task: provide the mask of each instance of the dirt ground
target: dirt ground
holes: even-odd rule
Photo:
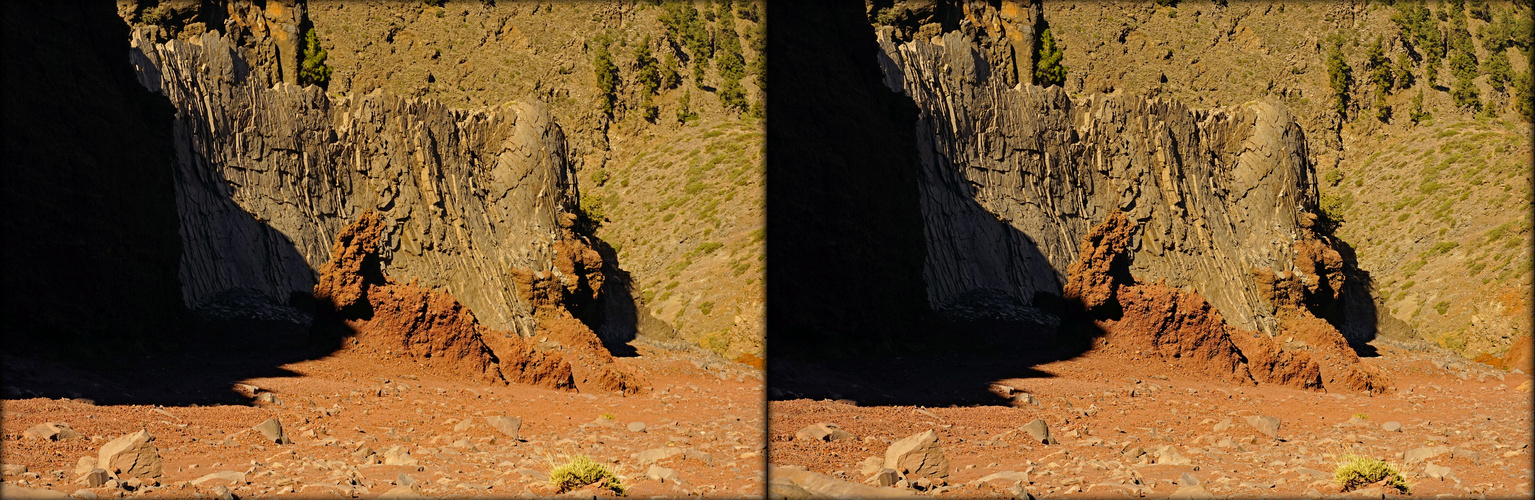
[[[1532,494],[1530,377],[1521,370],[1504,371],[1462,360],[1437,347],[1374,341],[1376,356],[1363,358],[1393,379],[1395,388],[1382,395],[1312,391],[1271,385],[1235,385],[1191,377],[1151,360],[1129,360],[1092,351],[1081,356],[1012,370],[1026,379],[1000,375],[988,387],[996,396],[980,402],[969,387],[948,393],[960,404],[916,406],[888,401],[925,399],[919,394],[876,393],[877,405],[856,402],[860,381],[803,390],[823,400],[769,389],[777,400],[769,403],[771,464],[798,467],[861,484],[872,474],[859,471],[866,458],[883,457],[891,442],[933,429],[952,469],[946,485],[923,493],[946,497],[1011,496],[1011,480],[976,481],[995,472],[1012,471],[1028,473],[1023,489],[1036,496],[1147,497],[1203,493],[1179,489],[1192,482],[1216,497],[1287,497],[1339,495],[1332,473],[1341,457],[1351,454],[1382,459],[1399,467],[1414,496],[1528,498]],[[796,431],[820,422],[836,423],[856,438],[828,442],[795,440]],[[1020,427],[1043,418],[1059,443],[1047,445],[1032,440]],[[1244,418],[1260,414],[1281,419],[1276,439],[1265,435]],[[1430,464],[1451,469],[1444,479],[1426,475]],[[1432,454],[1427,460],[1404,464],[1404,452]],[[971,371],[987,362],[973,359],[952,369]],[[929,392],[932,386],[912,382],[911,391]],[[890,363],[888,372],[907,372],[898,361]],[[926,370],[925,378],[942,381],[942,375]]]
[[[106,441],[142,429],[149,431],[164,465],[158,484],[131,491],[102,487],[87,490],[97,496],[187,497],[212,495],[221,484],[238,497],[375,497],[412,482],[417,487],[394,492],[457,497],[552,496],[547,475],[552,467],[580,454],[616,469],[631,496],[760,496],[764,490],[762,371],[704,353],[668,350],[637,340],[638,356],[618,360],[649,378],[651,386],[638,396],[553,390],[522,385],[486,386],[432,374],[409,363],[386,363],[345,348],[325,357],[280,365],[277,376],[255,376],[238,381],[234,401],[202,405],[96,404],[84,398],[11,397],[3,402],[5,484],[14,495],[16,486],[81,495],[76,466],[81,457],[94,457]],[[24,430],[46,422],[65,422],[83,438],[49,441],[23,437]],[[277,418],[293,444],[275,444],[251,428],[270,418]],[[518,416],[522,423],[516,439],[490,426],[484,416]],[[407,452],[415,465],[380,465],[396,445]],[[221,470],[244,473],[245,481],[192,481]],[[673,470],[680,482],[662,482],[647,478],[653,464]],[[658,449],[662,460],[640,460],[639,452]],[[8,379],[19,368],[8,362]],[[365,447],[377,455],[356,452]],[[48,366],[23,364],[22,369]]]

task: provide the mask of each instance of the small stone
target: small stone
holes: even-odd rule
[[[837,424],[829,423],[817,423],[806,427],[795,433],[795,440],[816,441],[827,442],[848,439],[856,439],[853,434],[842,429]]]
[[[1232,419],[1226,418],[1218,423],[1213,427],[1213,431],[1217,433],[1221,433],[1226,431],[1230,429],[1233,424]]]
[[[77,465],[74,471],[75,475],[79,476],[89,472],[92,470],[97,468],[98,457],[85,456],[80,458],[77,462]]]
[[[1027,404],[1036,406],[1040,406],[1040,402],[1033,394],[1023,392],[1012,395],[1012,401],[1018,404]]]
[[[1272,438],[1278,438],[1277,433],[1280,427],[1281,420],[1276,417],[1258,415],[1260,416],[1249,416],[1245,418],[1246,423],[1255,428],[1260,432]]]
[[[1190,465],[1192,460],[1184,456],[1171,446],[1168,446],[1163,448],[1156,453],[1156,464],[1161,465]]]
[[[195,485],[202,485],[209,482],[218,481],[228,484],[242,484],[247,482],[246,474],[236,471],[222,471],[205,475],[190,482]]]
[[[682,449],[673,447],[668,447],[664,448],[658,448],[641,451],[636,455],[636,460],[640,466],[644,466],[682,454]]]
[[[1466,458],[1474,462],[1480,462],[1480,453],[1465,448],[1455,447],[1450,450],[1450,454],[1452,458]]]
[[[279,420],[275,417],[267,420],[257,425],[253,428],[262,434],[267,440],[277,444],[291,444],[292,440],[287,437]]]
[[[274,394],[269,392],[262,392],[256,396],[255,400],[259,403],[267,405],[282,405],[282,401]]]
[[[1051,434],[1049,427],[1042,419],[1036,419],[1023,426],[1022,429],[1033,438],[1034,441],[1044,444],[1058,444]]]
[[[95,493],[87,489],[78,489],[70,496],[83,500],[95,500],[99,497]]]
[[[514,439],[519,439],[520,427],[522,423],[521,419],[517,417],[505,416],[491,416],[485,418],[486,422],[493,428]]]
[[[645,432],[647,427],[645,423],[641,422],[631,422],[627,427],[628,431],[632,432],[639,433]]]
[[[77,482],[83,484],[89,488],[95,488],[100,487],[106,483],[110,478],[109,474],[106,470],[99,468],[94,468],[81,475]]]
[[[383,465],[395,465],[414,466],[419,464],[418,460],[412,456],[408,449],[397,446],[392,446],[383,453]]]
[[[27,467],[22,464],[3,464],[3,474],[7,476],[20,475],[27,472]]]
[[[1453,471],[1447,467],[1437,465],[1429,462],[1425,467],[1424,471],[1424,475],[1432,479],[1437,479],[1441,480],[1453,477]]]
[[[870,476],[879,472],[883,467],[883,458],[875,456],[871,456],[867,458],[860,464],[859,471],[862,476]]]
[[[214,498],[221,500],[235,500],[235,497],[227,487],[222,485],[217,485],[210,489],[210,492]]]
[[[455,425],[453,429],[456,432],[464,432],[471,428],[473,424],[471,418],[466,418]]]
[[[1382,429],[1387,432],[1400,432],[1402,427],[1401,423],[1396,421],[1389,421],[1382,424]]]
[[[1403,462],[1408,465],[1412,465],[1438,456],[1449,452],[1449,448],[1444,446],[1430,446],[1428,447],[1421,447],[1410,450],[1404,453]]]
[[[871,479],[873,484],[880,487],[887,487],[894,486],[900,479],[900,475],[895,469],[883,468],[876,472]]]
[[[400,473],[397,477],[396,484],[400,486],[412,486],[418,483],[413,477],[406,473]]]
[[[49,422],[34,426],[23,432],[23,437],[30,439],[38,439],[50,441],[57,441],[69,439],[79,439],[85,436],[71,429],[67,423],[59,423]]]
[[[675,470],[652,464],[647,470],[647,477],[657,482],[666,483],[680,484],[681,482],[677,475]]]

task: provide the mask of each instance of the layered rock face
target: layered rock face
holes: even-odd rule
[[[315,270],[328,260],[330,244],[345,224],[372,209],[386,222],[379,249],[381,270],[402,279],[418,279],[421,286],[448,289],[491,328],[533,334],[532,310],[514,290],[512,269],[523,268],[554,273],[562,281],[581,282],[554,269],[560,217],[573,202],[575,188],[562,133],[541,103],[514,103],[473,110],[452,109],[429,99],[404,98],[380,92],[359,96],[332,97],[315,86],[300,87],[286,82],[291,71],[283,65],[251,63],[266,50],[244,21],[229,17],[226,33],[244,33],[245,46],[221,32],[211,31],[156,43],[152,27],[135,30],[132,57],[143,85],[168,97],[177,112],[174,128],[178,203],[183,249],[180,274],[185,302],[194,306],[229,288],[255,289],[279,302],[316,285]],[[252,14],[248,24],[274,29],[270,19]],[[292,59],[276,44],[279,60]]]
[[[1310,238],[1316,192],[1302,132],[1283,107],[1265,101],[1209,110],[1190,109],[1179,103],[1113,94],[1072,98],[1059,89],[1020,84],[1010,68],[998,68],[964,30],[897,45],[885,31],[880,40],[887,85],[907,95],[922,111],[916,125],[927,254],[924,270],[930,304],[942,310],[982,289],[1002,293],[1023,305],[1031,305],[1037,293],[1062,294],[1067,268],[1079,256],[1077,243],[1112,212],[1123,211],[1137,228],[1129,244],[1129,272],[1148,281],[1165,278],[1169,286],[1197,291],[1235,327],[1275,334],[1278,326],[1274,304],[1264,299],[1250,271],[1273,268],[1317,283],[1317,275],[1296,265],[1296,243]]]

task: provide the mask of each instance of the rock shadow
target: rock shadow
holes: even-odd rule
[[[129,60],[129,29],[110,4],[5,3],[3,13],[6,68],[28,68],[4,73],[4,236],[4,364],[0,395],[8,399],[38,397],[87,399],[99,404],[149,404],[171,406],[210,404],[251,404],[251,394],[234,390],[235,384],[250,378],[296,376],[282,365],[322,357],[339,349],[342,341],[311,338],[302,303],[261,291],[232,289],[200,304],[196,313],[184,306],[180,268],[184,251],[177,205],[177,162],[172,135],[174,110],[164,97],[143,88]],[[258,234],[246,235],[283,259],[303,261],[290,239],[253,217],[248,225]]]
[[[929,305],[923,275],[926,233],[920,198],[915,104],[883,86],[874,31],[858,4],[774,5],[770,5],[769,59],[767,224],[768,378],[769,399],[848,399],[862,405],[919,405],[932,406],[1006,404],[1007,399],[988,390],[994,380],[1053,376],[1035,366],[1081,355],[1102,332],[1075,306],[1048,294],[1030,298],[1037,306],[1026,309],[1018,298],[995,292],[975,301],[1001,310],[1042,312],[1033,316],[998,314],[983,306],[979,314],[957,314],[949,307],[937,312]],[[1006,237],[1014,252],[1040,254],[1027,234]]]

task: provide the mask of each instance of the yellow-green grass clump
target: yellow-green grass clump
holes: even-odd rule
[[[599,484],[600,488],[608,489],[619,495],[624,495],[626,490],[620,479],[606,466],[595,461],[584,455],[579,455],[568,462],[551,469],[549,483],[561,493],[592,484]]]
[[[1394,466],[1382,460],[1354,455],[1347,455],[1339,464],[1334,474],[1335,481],[1346,491],[1384,480],[1388,480],[1386,484],[1397,489],[1404,494],[1409,493],[1409,487],[1402,476]]]

